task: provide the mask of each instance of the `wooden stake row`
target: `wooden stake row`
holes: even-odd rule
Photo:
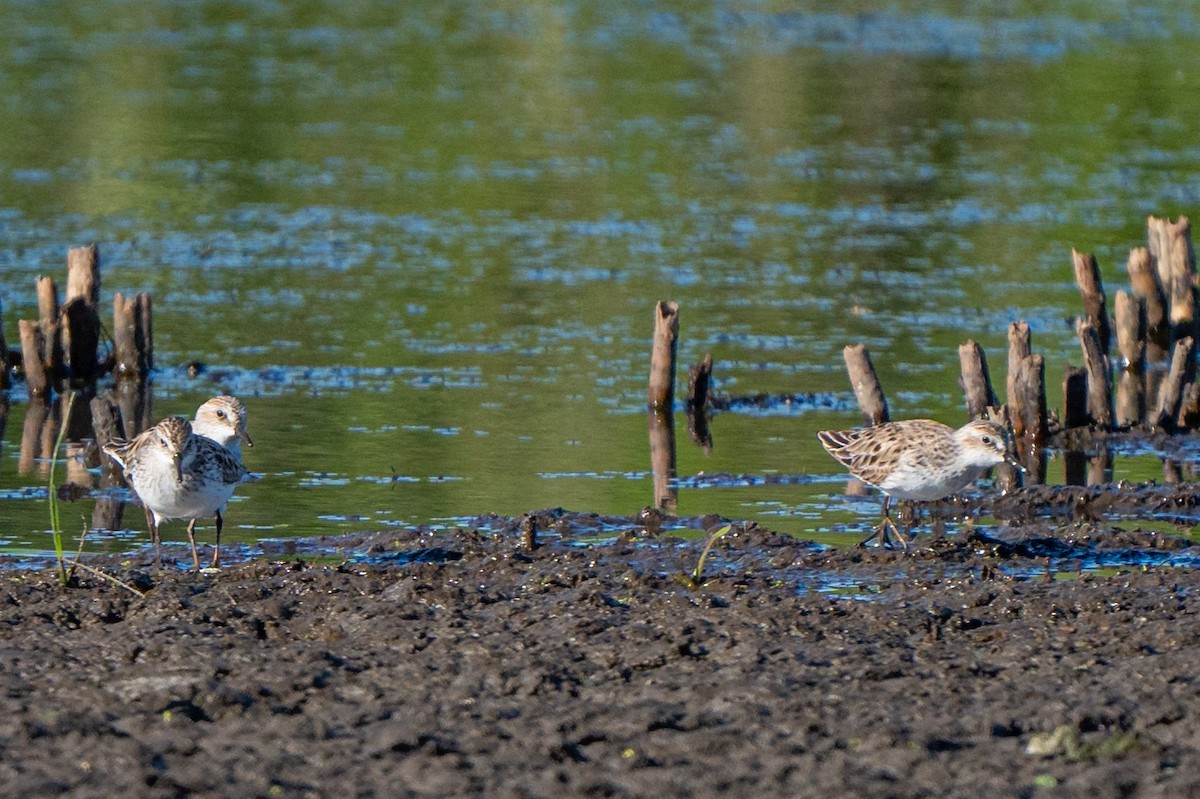
[[[31,397],[45,397],[55,390],[83,389],[94,395],[96,381],[111,372],[119,382],[128,380],[145,381],[153,365],[151,303],[148,294],[139,294],[128,299],[117,293],[114,298],[113,353],[101,358],[102,330],[98,308],[100,293],[100,256],[96,244],[69,249],[67,259],[67,289],[61,305],[57,286],[53,278],[44,275],[37,279],[38,320],[18,320],[20,355],[10,352],[0,331],[0,386],[9,386],[11,369],[20,364]]]
[[[1193,429],[1200,414],[1200,388],[1195,386],[1194,344],[1198,334],[1196,261],[1187,217],[1181,217],[1175,222],[1150,216],[1147,222],[1147,246],[1132,248],[1126,265],[1132,290],[1115,293],[1114,319],[1121,362],[1113,404],[1113,365],[1109,356],[1110,327],[1098,267],[1092,255],[1071,251],[1075,274],[1085,312],[1076,326],[1084,361],[1086,388],[1081,392],[1077,386],[1078,374],[1069,367],[1064,384],[1065,403],[1062,426],[1069,428],[1087,424],[1101,430],[1126,429],[1140,425],[1164,430]]]

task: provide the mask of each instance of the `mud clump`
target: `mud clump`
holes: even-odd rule
[[[691,796],[1028,796],[1043,787],[1088,796],[1179,796],[1192,791],[1199,769],[1197,663],[1200,659],[1200,574],[1183,567],[1141,566],[1078,574],[1046,566],[1165,537],[1073,522],[1069,528],[990,528],[952,536],[920,536],[913,554],[857,549],[824,549],[758,528],[737,526],[713,546],[704,587],[690,591],[677,577],[691,572],[703,543],[633,529],[591,545],[548,534],[529,552],[516,534],[468,529],[323,541],[344,548],[345,562],[319,567],[304,546],[202,576],[111,562],[106,571],[150,587],[142,599],[100,579],[63,591],[48,572],[0,571],[0,785],[9,796]],[[1171,537],[1170,553],[1189,552],[1187,540]]]

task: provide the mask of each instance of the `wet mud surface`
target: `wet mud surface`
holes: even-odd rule
[[[728,796],[1187,796],[1200,791],[1200,573],[1183,566],[1140,565],[1072,574],[1071,564],[1119,550],[1190,557],[1195,547],[1181,535],[1090,519],[1086,511],[1048,523],[1003,521],[1024,512],[1014,498],[1010,506],[988,508],[999,521],[950,535],[922,532],[912,552],[823,548],[742,524],[715,542],[699,589],[680,578],[694,569],[704,541],[682,540],[633,520],[608,538],[560,532],[620,527],[619,521],[555,511],[538,513],[539,547],[526,550],[518,519],[488,519],[482,528],[301,542],[207,575],[154,569],[144,560],[90,562],[146,592],[140,597],[88,573],[64,591],[47,571],[0,570],[0,793],[7,796]]]

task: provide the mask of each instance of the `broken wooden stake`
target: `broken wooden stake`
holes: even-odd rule
[[[1170,342],[1170,325],[1162,286],[1159,281],[1154,261],[1149,249],[1139,247],[1131,250],[1127,265],[1133,295],[1142,301],[1145,311],[1146,326],[1145,343],[1145,357],[1152,365],[1165,360]]]
[[[100,321],[96,309],[80,296],[68,301],[63,312],[67,334],[64,338],[67,342],[66,360],[69,370],[71,384],[77,388],[94,385],[99,375],[98,356]]]
[[[84,246],[69,248],[67,261],[68,277],[65,297],[67,302],[76,298],[82,298],[94,307],[98,306],[100,294],[100,262],[97,244],[91,244]]]
[[[40,357],[49,381],[55,381],[64,373],[63,365],[62,320],[56,285],[53,279],[47,276],[39,276],[36,286],[39,314],[38,324],[41,330],[42,338]]]
[[[1188,382],[1184,388],[1180,410],[1176,420],[1179,428],[1187,430],[1191,430],[1200,426],[1200,385],[1195,382]]]
[[[31,396],[45,396],[50,388],[48,377],[42,358],[42,354],[44,350],[44,338],[39,323],[29,320],[19,320],[18,324],[21,344],[23,364],[27,387]]]
[[[648,403],[651,408],[662,409],[671,412],[673,406],[678,332],[679,325],[678,304],[673,302],[659,301],[655,308],[655,329],[652,349],[648,396]]]
[[[1014,383],[1020,362],[1031,354],[1031,336],[1028,323],[1024,321],[1011,322],[1008,329],[1008,355],[1006,381],[1006,398],[1011,398],[1014,393]]]
[[[1115,296],[1114,308],[1118,346],[1124,361],[1124,365],[1127,370],[1135,370],[1139,372],[1144,368],[1147,332],[1146,313],[1144,299],[1124,291],[1118,291]]]
[[[89,405],[91,414],[93,433],[98,448],[102,449],[112,441],[123,437],[123,430],[119,414],[119,410],[115,403],[108,397],[97,397],[92,399]],[[111,460],[106,457],[101,460]]]
[[[1110,347],[1111,331],[1106,308],[1106,298],[1102,285],[1098,264],[1093,254],[1077,252],[1073,248],[1071,252],[1076,281],[1082,297],[1084,309],[1084,317],[1096,331],[1102,354],[1108,356]]]
[[[1076,328],[1084,358],[1084,367],[1087,373],[1087,408],[1092,424],[1103,430],[1110,430],[1113,426],[1113,407],[1110,368],[1102,347],[1099,334],[1091,323],[1082,319],[1077,319]]]
[[[1116,424],[1119,429],[1129,429],[1140,424],[1145,417],[1146,407],[1145,376],[1140,370],[1126,369],[1121,371],[1116,390]]]
[[[868,351],[865,345],[857,344],[844,347],[844,358],[854,393],[861,411],[870,424],[877,425],[889,421],[889,414],[886,400]]]
[[[1084,368],[1068,365],[1065,370],[1063,385],[1064,404],[1063,408],[1062,425],[1063,429],[1069,429],[1086,426],[1089,420],[1088,407],[1088,384],[1087,373]]]
[[[999,405],[993,389],[984,350],[976,341],[969,340],[959,346],[959,352],[961,376],[960,380],[966,401],[968,416],[971,420],[988,418],[988,410]]]
[[[1008,399],[1011,422],[1015,436],[1024,449],[1035,447],[1044,447],[1048,438],[1048,414],[1046,401],[1044,355],[1029,355],[1021,361],[1017,368],[1013,383],[1013,392]]]
[[[133,296],[128,298],[119,292],[114,295],[113,304],[113,329],[114,357],[113,374],[118,381],[134,379],[140,379],[143,375],[138,332],[139,327],[136,300]]]
[[[1166,430],[1171,430],[1177,427],[1185,385],[1193,381],[1195,374],[1195,368],[1193,356],[1194,339],[1187,337],[1176,342],[1172,356],[1170,369],[1161,391],[1160,400],[1154,426]]]

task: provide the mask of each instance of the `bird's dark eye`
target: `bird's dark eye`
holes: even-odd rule
[[[222,410],[217,410],[216,414],[218,418],[223,419],[226,417],[226,413]]]
[[[985,435],[981,439],[982,443],[990,445],[992,442],[992,440],[990,436]]]

